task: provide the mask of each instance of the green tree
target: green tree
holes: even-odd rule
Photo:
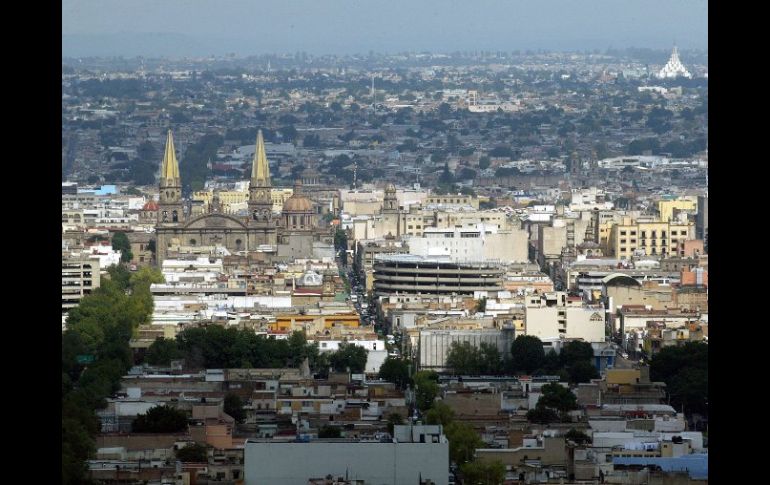
[[[591,443],[592,441],[588,435],[581,431],[576,430],[575,428],[571,428],[565,435],[565,438],[574,442],[578,444]]]
[[[148,364],[153,365],[165,366],[170,365],[171,361],[181,358],[182,354],[177,345],[176,340],[162,337],[158,337],[150,346],[145,354],[145,360]]]
[[[491,160],[489,156],[481,156],[479,159],[479,169],[484,170],[490,167],[491,163]]]
[[[514,372],[532,373],[536,369],[541,368],[545,360],[545,354],[542,342],[538,337],[527,335],[520,335],[513,342],[511,348],[511,365]]]
[[[62,470],[61,479],[63,484],[73,484],[84,483],[87,471],[86,461],[95,451],[95,444],[90,434],[87,429],[79,420],[66,416],[63,412],[62,421]]]
[[[569,382],[573,384],[580,383],[588,383],[591,379],[595,379],[599,378],[599,373],[595,366],[589,361],[577,361],[569,366],[567,370],[569,377]]]
[[[111,281],[115,282],[115,283],[120,290],[124,291],[128,289],[130,285],[131,274],[127,267],[123,265],[117,265],[113,264],[107,268],[107,272]]]
[[[86,469],[85,460],[92,456],[94,449],[93,437],[99,430],[99,423],[94,410],[106,407],[105,398],[120,389],[120,382],[132,363],[132,354],[128,344],[134,328],[148,317],[147,310],[136,304],[138,300],[131,285],[130,275],[123,266],[108,268],[112,279],[105,279],[100,288],[83,298],[78,306],[70,311],[67,328],[62,337],[62,483],[72,484],[85,482]],[[93,355],[96,362],[85,366],[77,362],[77,355]]]
[[[570,341],[563,346],[560,356],[562,365],[568,367],[578,362],[593,360],[594,356],[593,348],[590,343],[581,341]]]
[[[133,259],[133,255],[131,251],[131,246],[129,241],[125,233],[118,231],[113,234],[112,241],[112,246],[114,250],[121,250],[121,262],[128,262]]]
[[[208,449],[206,445],[197,443],[193,443],[179,449],[175,452],[177,460],[183,462],[208,463]]]
[[[446,366],[452,369],[454,374],[459,375],[479,375],[481,368],[480,356],[478,349],[473,346],[468,341],[460,342],[454,341],[451,345],[446,360]]]
[[[438,374],[433,371],[419,371],[412,377],[415,385],[415,398],[417,407],[422,411],[427,411],[433,404],[439,392],[438,379]]]
[[[444,429],[445,434],[449,441],[450,460],[460,465],[464,464],[473,460],[475,454],[475,450],[484,444],[477,432],[470,425],[459,422],[453,422]]]
[[[340,427],[327,425],[323,425],[318,432],[318,438],[341,438],[341,432]]]
[[[290,352],[290,367],[299,367],[308,356],[309,346],[304,331],[293,331],[287,340]]]
[[[556,353],[552,347],[546,354],[541,369],[543,374],[549,375],[553,375],[559,372],[562,367],[560,355]]]
[[[367,359],[368,352],[365,348],[353,344],[343,343],[336,352],[332,353],[330,357],[330,362],[335,371],[340,372],[344,372],[349,368],[351,373],[360,373],[364,371]]]
[[[188,421],[187,414],[181,411],[167,405],[152,407],[144,414],[138,416],[132,423],[132,430],[136,433],[170,433],[179,432],[187,429]]]
[[[405,389],[410,382],[408,363],[405,360],[391,357],[388,357],[383,363],[379,371],[379,378],[395,384],[400,389]]]
[[[441,401],[436,401],[428,411],[425,416],[425,423],[429,425],[441,425],[445,427],[451,424],[454,420],[455,413],[450,406]]]
[[[552,382],[542,386],[541,391],[542,394],[538,401],[537,406],[549,408],[564,413],[578,408],[577,400],[575,395],[567,388],[558,383]]]
[[[700,342],[687,342],[683,346],[671,347],[666,347],[653,356],[650,365],[650,376],[653,381],[662,381],[666,383],[671,405],[678,409],[685,408],[685,413],[708,413],[708,344]]]
[[[483,342],[480,344],[479,355],[480,369],[483,374],[492,375],[497,375],[502,373],[502,356],[496,345],[488,342]]]
[[[464,483],[471,485],[501,485],[505,482],[506,468],[504,464],[498,460],[492,462],[482,461],[475,461],[463,464],[460,468]]]
[[[231,393],[227,393],[224,399],[224,412],[233,418],[238,423],[244,423],[246,416],[246,412],[244,408],[243,402],[237,394]]]
[[[528,421],[533,423],[544,424],[548,424],[559,421],[560,417],[558,413],[552,409],[544,407],[536,407],[528,411],[526,416]]]

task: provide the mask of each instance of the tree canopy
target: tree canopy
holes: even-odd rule
[[[187,428],[188,422],[188,418],[186,413],[170,406],[166,405],[162,405],[151,408],[144,414],[137,416],[132,423],[132,431],[136,433],[171,433],[183,431]]]
[[[176,450],[176,457],[179,461],[183,462],[208,463],[208,449],[206,445],[197,443],[193,443]]]
[[[662,381],[666,383],[671,405],[678,409],[684,408],[686,413],[695,413],[708,414],[708,344],[700,342],[688,342],[681,346],[665,347],[654,355],[650,363],[650,378],[655,381]]]
[[[436,401],[428,411],[425,416],[425,420],[426,424],[433,425],[439,424],[443,426],[447,426],[453,422],[455,414],[451,407],[440,401]]]
[[[452,369],[455,374],[462,375],[496,375],[502,372],[502,356],[496,346],[490,343],[482,342],[478,348],[474,347],[470,342],[453,342],[448,353],[446,361],[446,366]]]
[[[149,347],[145,354],[145,362],[151,365],[166,366],[170,364],[172,360],[178,359],[182,357],[182,353],[179,349],[175,340],[162,337],[158,337]]]
[[[439,391],[438,380],[438,374],[433,371],[419,371],[412,377],[415,385],[415,397],[417,407],[422,411],[427,411],[433,404],[435,399],[438,395]]]
[[[121,262],[130,262],[133,258],[133,252],[132,254],[130,243],[125,233],[119,231],[114,233],[111,241],[113,250],[121,250]]]
[[[475,461],[463,464],[460,468],[463,477],[464,483],[479,485],[498,485],[505,482],[506,468],[504,464],[498,460],[492,462],[482,461]]]
[[[527,335],[520,335],[513,342],[511,348],[511,368],[515,372],[531,373],[542,366],[545,360],[545,354],[542,341],[538,337]]]
[[[379,371],[379,378],[395,384],[400,389],[405,389],[409,384],[411,380],[409,374],[408,364],[405,360],[391,357],[388,357],[383,363]]]
[[[333,368],[338,372],[343,372],[348,369],[353,373],[360,373],[364,371],[366,364],[368,351],[363,347],[352,344],[341,344],[338,350],[331,355],[330,362]]]
[[[233,418],[238,423],[244,423],[246,416],[246,412],[243,406],[243,402],[237,394],[231,393],[225,394],[224,405],[224,412]]]

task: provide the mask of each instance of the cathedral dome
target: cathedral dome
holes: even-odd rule
[[[299,196],[293,195],[284,203],[282,211],[285,212],[313,212],[312,204],[310,200],[303,196]]]
[[[311,201],[300,193],[301,187],[301,182],[296,182],[294,188],[294,194],[286,200],[283,206],[282,210],[284,213],[299,212],[313,212],[313,205]]]

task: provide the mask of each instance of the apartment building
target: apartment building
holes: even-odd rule
[[[72,308],[76,307],[84,296],[90,294],[92,291],[100,286],[100,268],[99,259],[92,259],[86,254],[78,253],[80,254],[63,254],[62,259],[62,313],[66,313]]]
[[[638,250],[643,250],[646,255],[657,256],[684,255],[685,250],[684,242],[695,238],[695,231],[694,224],[688,223],[653,221],[641,221],[625,216],[621,221],[613,226],[610,237],[609,246],[610,253],[619,259],[629,259]]]

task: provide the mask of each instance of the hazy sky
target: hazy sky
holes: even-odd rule
[[[519,49],[573,50],[631,47],[668,48],[675,42],[682,48],[707,49],[708,7],[706,0],[331,0],[62,0],[63,55],[110,55],[99,52],[114,50],[113,55],[149,55],[156,51],[180,50],[179,55],[204,55],[223,52],[234,52],[239,55],[304,51],[316,54],[416,51],[495,50],[509,51]],[[180,45],[169,46],[167,37],[153,34],[182,34],[172,36]],[[95,54],[76,52],[91,49]]]

